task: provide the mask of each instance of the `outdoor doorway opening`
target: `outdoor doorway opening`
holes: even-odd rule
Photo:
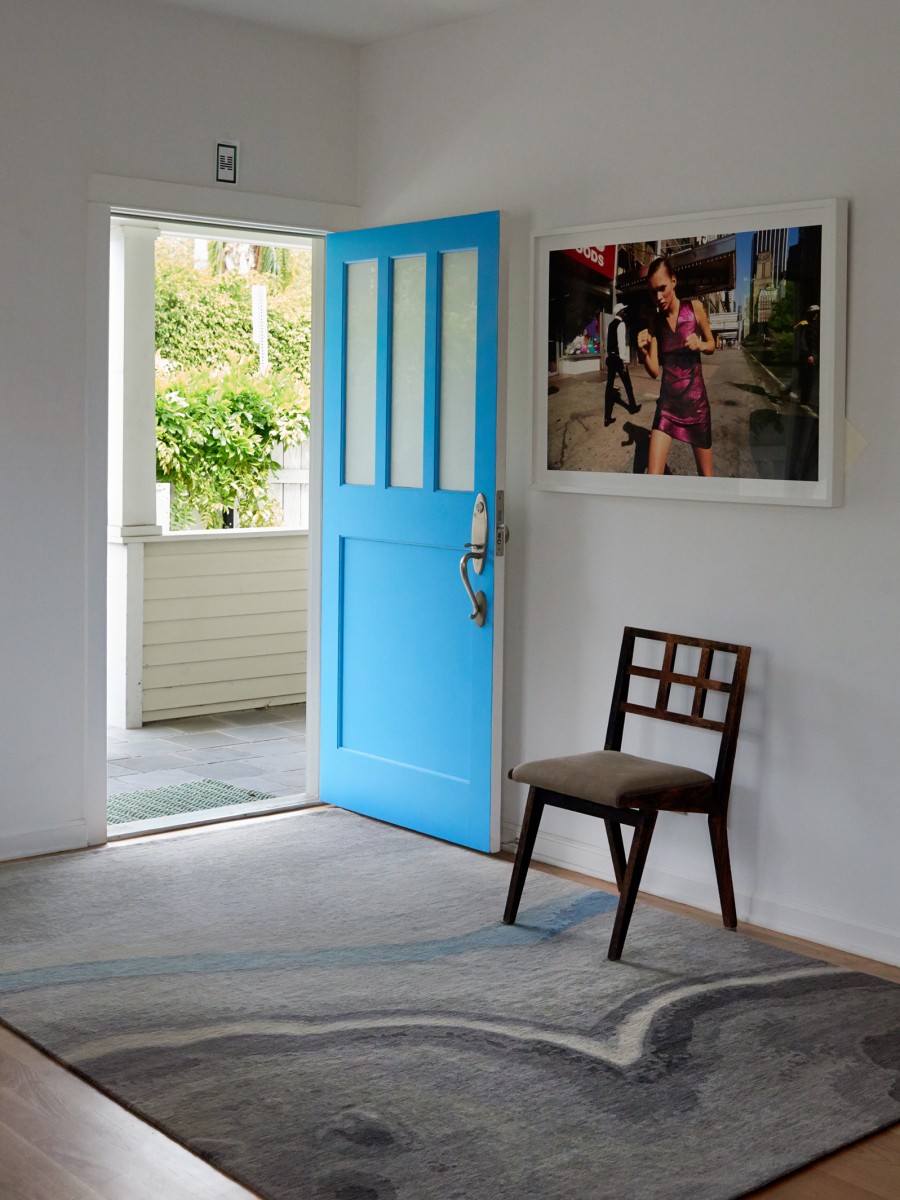
[[[108,834],[120,837],[313,803],[306,797],[306,695],[310,437],[310,374],[313,351],[313,238],[112,213],[110,245],[109,506],[107,613]]]

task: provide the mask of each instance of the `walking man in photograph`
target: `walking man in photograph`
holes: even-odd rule
[[[612,320],[607,330],[606,345],[607,354],[606,358],[607,374],[604,402],[604,427],[611,425],[615,420],[611,413],[616,401],[622,402],[616,386],[616,377],[621,378],[628,400],[627,410],[633,414],[638,412],[642,406],[636,403],[628,365],[630,356],[625,323],[621,315],[627,307],[621,302],[614,307]]]
[[[808,307],[805,317],[795,326],[795,357],[797,365],[800,403],[817,414],[819,405],[818,386],[819,358],[819,321],[820,307],[814,304]]]

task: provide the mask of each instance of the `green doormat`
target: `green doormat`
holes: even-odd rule
[[[222,781],[200,779],[195,782],[185,783],[109,797],[107,809],[109,825],[246,803],[252,801],[271,798],[270,794],[239,788]]]

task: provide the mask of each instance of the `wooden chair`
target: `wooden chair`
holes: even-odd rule
[[[548,805],[603,818],[620,896],[608,956],[612,961],[620,959],[657,817],[658,811],[695,812],[707,815],[724,925],[732,930],[737,924],[726,828],[731,781],[750,653],[749,647],[628,627],[624,631],[604,750],[523,763],[509,771],[509,777],[530,786],[503,922],[514,924],[544,807]],[[626,713],[712,730],[720,734],[718,758],[714,777],[697,770],[622,753],[621,748]],[[640,640],[665,644],[660,668],[635,664],[635,645]],[[636,677],[657,681],[655,702],[645,704],[629,701],[629,683]],[[673,685],[681,685],[693,691],[689,712],[669,709]],[[676,655],[682,647],[700,650],[697,671],[678,670]],[[715,654],[734,656],[729,680],[722,681],[711,676]],[[723,718],[713,719],[705,716],[710,692],[728,694]],[[634,831],[626,863],[621,825],[631,825]]]

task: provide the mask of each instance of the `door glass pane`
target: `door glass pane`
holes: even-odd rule
[[[442,264],[440,422],[439,488],[446,490],[474,490],[475,391],[477,332],[477,250],[443,254]]]
[[[344,478],[347,483],[373,485],[375,480],[377,301],[377,261],[348,263],[347,276],[345,430]]]
[[[391,457],[390,486],[421,488],[423,465],[425,328],[425,255],[395,260],[393,271],[393,320],[391,398]]]

